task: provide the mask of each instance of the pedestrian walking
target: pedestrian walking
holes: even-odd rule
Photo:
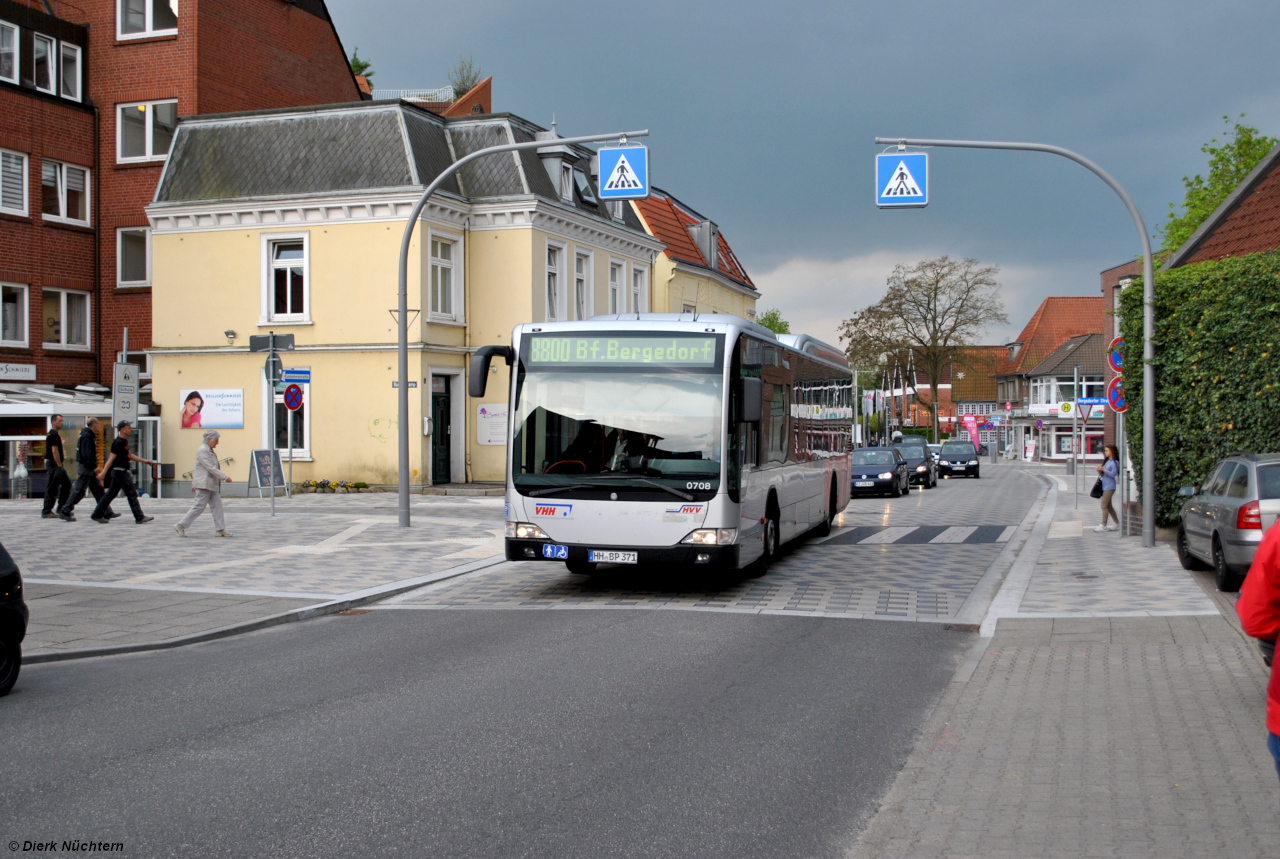
[[[75,521],[74,508],[84,497],[87,490],[91,491],[96,502],[100,501],[105,491],[97,475],[98,466],[97,449],[97,431],[101,421],[95,417],[89,417],[77,441],[76,457],[79,473],[74,483],[69,500],[64,503],[59,511],[59,515],[66,521]],[[108,507],[105,515],[108,519],[120,516]]]
[[[42,518],[69,518],[60,512],[68,500],[71,490],[71,483],[66,472],[63,443],[60,432],[64,424],[63,416],[55,413],[50,422],[51,428],[46,438],[45,456],[47,477],[42,514]]]
[[[1096,532],[1113,531],[1118,529],[1119,519],[1112,504],[1112,500],[1117,487],[1117,481],[1119,474],[1119,455],[1118,448],[1114,445],[1105,445],[1104,450],[1104,461],[1096,467],[1102,484],[1101,510],[1102,514],[1102,522],[1092,530]],[[1116,523],[1108,526],[1108,517]]]
[[[123,491],[136,521],[139,524],[153,521],[154,517],[144,515],[138,500],[138,493],[127,465],[132,461],[157,466],[158,462],[141,458],[132,453],[128,448],[128,439],[132,436],[133,426],[129,420],[121,420],[117,426],[118,434],[111,446],[108,458],[97,475],[99,479],[109,473],[111,478],[108,490],[99,501],[91,516],[92,520],[104,524],[110,522],[105,514],[111,502]]]
[[[192,484],[192,490],[195,494],[195,503],[174,528],[180,536],[187,537],[187,530],[204,511],[207,505],[212,513],[217,536],[226,537],[232,536],[226,529],[224,511],[220,495],[220,482],[229,482],[233,479],[218,468],[219,462],[215,450],[220,440],[220,434],[214,430],[208,430],[203,435],[204,442],[197,452]]]
[[[1266,641],[1275,641],[1280,634],[1280,527],[1272,525],[1264,535],[1239,593],[1236,608],[1244,632],[1250,636]],[[1273,660],[1267,694],[1266,723],[1268,734],[1268,748],[1275,761],[1278,776],[1280,776],[1280,675]]]

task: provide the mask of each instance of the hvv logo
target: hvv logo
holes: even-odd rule
[[[688,504],[679,507],[667,509],[665,513],[683,514],[688,515],[701,513],[704,505],[692,505]]]
[[[566,519],[572,518],[573,504],[545,503],[543,504],[535,504],[534,509],[534,515],[538,517],[548,517]]]

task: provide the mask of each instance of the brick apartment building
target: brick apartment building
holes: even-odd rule
[[[324,0],[0,0],[0,150],[4,150],[4,204],[0,209],[0,282],[5,283],[5,339],[0,342],[0,381],[23,381],[64,386],[107,381],[127,326],[131,360],[144,366],[151,341],[150,232],[144,208],[154,196],[179,116],[356,101],[362,99]],[[21,196],[9,189],[15,182],[26,190]]]

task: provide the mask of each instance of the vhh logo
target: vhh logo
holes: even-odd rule
[[[534,506],[534,515],[541,517],[566,518],[571,518],[573,505],[565,504],[540,504]]]

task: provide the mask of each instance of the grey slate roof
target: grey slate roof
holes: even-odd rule
[[[1107,368],[1106,353],[1109,342],[1105,334],[1094,333],[1070,338],[1027,372],[1026,376],[1070,375],[1078,363],[1081,375],[1105,375]]]
[[[291,197],[424,187],[456,160],[485,146],[534,140],[543,129],[509,114],[444,118],[400,100],[192,117],[182,119],[154,201],[161,204],[253,198]],[[443,185],[443,191],[472,200],[532,195],[559,202],[559,194],[535,150],[491,155],[467,165]],[[591,215],[610,221],[606,207],[586,201],[575,188],[574,207]],[[577,166],[589,175],[591,149],[572,147]],[[640,233],[644,230],[629,206],[624,207],[625,226]]]

